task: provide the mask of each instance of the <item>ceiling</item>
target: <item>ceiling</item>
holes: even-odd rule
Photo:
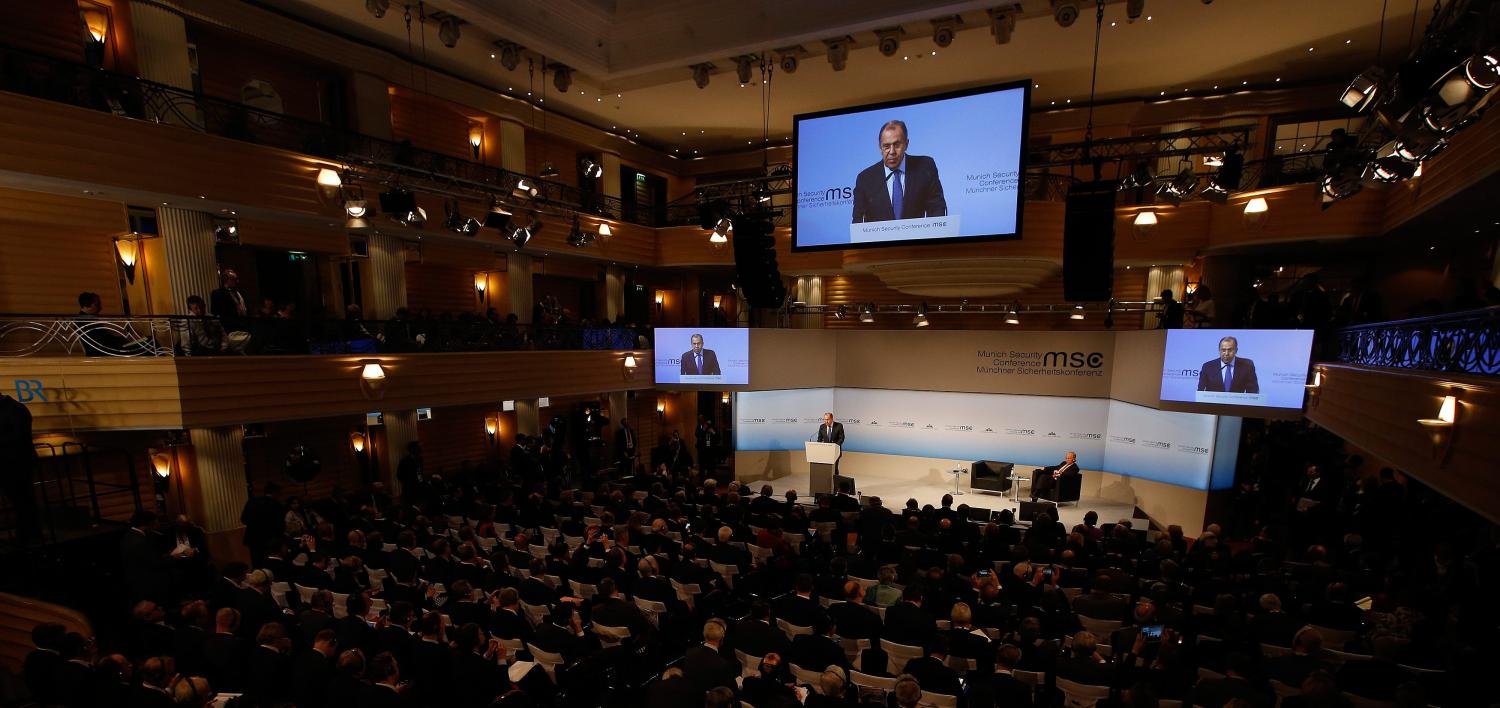
[[[794,73],[773,72],[768,131],[773,143],[789,139],[795,114],[1021,79],[1032,79],[1035,110],[1076,106],[1088,98],[1095,36],[1092,10],[1065,29],[1054,20],[1049,0],[1024,0],[1011,40],[1002,46],[991,33],[988,9],[1012,2],[929,2],[906,0],[550,0],[541,3],[492,0],[433,0],[424,4],[426,14],[449,13],[463,20],[460,42],[450,50],[437,40],[437,22],[412,22],[412,44],[421,60],[421,31],[427,32],[426,63],[504,93],[540,102],[544,107],[686,158],[751,148],[762,137],[762,93],[758,71],[744,87],[736,78],[734,56],[799,53],[800,65]],[[1146,0],[1144,17],[1128,23],[1124,1],[1108,0],[1104,13],[1097,80],[1100,99],[1157,98],[1183,93],[1343,79],[1374,63],[1381,36],[1381,9],[1385,3],[1383,64],[1408,51],[1417,3],[1364,0],[1258,0],[1252,1]],[[259,4],[406,56],[409,39],[400,0],[379,20],[358,0],[255,0]],[[514,71],[505,69],[495,57],[497,40],[522,44],[537,73],[529,75],[525,58]],[[844,71],[831,68],[823,40],[848,36],[855,40]],[[541,70],[542,59],[574,69],[572,85],[562,97]],[[934,20],[957,18],[957,36],[949,48],[938,48],[933,40]],[[900,47],[891,57],[880,54],[877,31],[899,29]],[[716,65],[707,88],[696,88],[690,67],[704,61]]]

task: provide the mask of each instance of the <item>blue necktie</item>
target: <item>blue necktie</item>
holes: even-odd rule
[[[698,372],[701,375],[703,372],[702,361],[702,357],[701,353],[697,353],[699,354],[695,354],[695,358]]]
[[[902,171],[898,169],[893,171],[892,175],[894,182],[892,190],[892,203],[895,219],[901,219],[904,199],[904,194],[902,184]]]
[[[1226,392],[1230,391],[1231,387],[1233,368],[1233,364],[1226,364],[1224,373],[1223,390]]]

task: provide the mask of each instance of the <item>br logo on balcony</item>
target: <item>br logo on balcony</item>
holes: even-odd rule
[[[16,394],[16,399],[22,403],[28,403],[34,400],[38,400],[41,402],[48,402],[42,381],[34,379],[15,379],[14,383]]]

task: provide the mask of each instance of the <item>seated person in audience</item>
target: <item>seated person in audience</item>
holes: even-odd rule
[[[751,604],[748,616],[733,625],[727,637],[728,646],[733,650],[741,651],[751,656],[760,657],[773,652],[784,655],[789,654],[791,646],[784,632],[776,626],[769,605],[763,601],[757,600]]]
[[[653,627],[639,607],[625,599],[613,579],[605,578],[599,583],[594,605],[591,611],[591,621],[596,625],[611,627],[622,627],[628,629],[632,638],[636,641],[643,641],[653,633]]]
[[[533,638],[533,629],[520,605],[519,591],[512,587],[506,587],[491,595],[491,603],[495,606],[489,627],[495,636],[504,639],[521,640],[524,644]]]
[[[132,691],[128,704],[134,708],[175,708],[174,682],[177,676],[171,665],[170,659],[158,657],[150,657],[141,662],[137,675],[140,681]]]
[[[1264,659],[1262,665],[1266,678],[1277,681],[1291,687],[1300,687],[1308,675],[1324,666],[1321,657],[1323,646],[1323,636],[1317,629],[1306,625],[1295,634],[1292,652]]]
[[[968,682],[969,692],[968,696],[970,708],[987,708],[1006,707],[1029,708],[1034,704],[1032,687],[1016,678],[1014,673],[1018,668],[1021,657],[1021,650],[1014,645],[1004,644],[995,649],[994,672],[986,676],[983,671],[970,674]]]
[[[1130,608],[1126,599],[1117,597],[1110,590],[1113,584],[1114,574],[1110,569],[1102,569],[1094,574],[1089,592],[1077,596],[1073,601],[1073,609],[1077,614],[1099,620],[1124,620]]]
[[[1265,684],[1253,680],[1251,673],[1252,666],[1249,656],[1240,652],[1231,652],[1226,659],[1226,671],[1223,678],[1212,678],[1200,680],[1192,689],[1190,702],[1184,704],[1207,707],[1222,706],[1238,700],[1256,708],[1269,708],[1275,704],[1275,696]]]
[[[951,696],[959,696],[962,692],[959,673],[946,665],[948,654],[948,643],[945,637],[935,636],[924,648],[924,656],[912,658],[906,664],[902,672],[916,679],[923,692],[941,694]]]
[[[886,610],[882,637],[896,643],[916,647],[926,647],[937,633],[935,618],[923,608],[924,594],[925,589],[921,583],[914,582],[903,588],[902,601]]]
[[[721,653],[721,646],[725,638],[726,628],[724,621],[715,617],[704,623],[702,634],[702,643],[687,649],[681,663],[684,676],[696,690],[698,696],[717,687],[734,686],[741,671],[740,663]]]
[[[831,668],[819,675],[816,689],[808,694],[803,704],[805,708],[847,708],[850,704],[848,693],[847,672]]]
[[[793,592],[777,600],[773,608],[773,613],[778,619],[799,627],[812,627],[820,619],[826,619],[826,613],[819,603],[813,598],[814,580],[811,574],[803,573],[796,577]]]
[[[1112,665],[1097,650],[1097,640],[1095,635],[1085,630],[1074,634],[1072,647],[1067,652],[1066,656],[1058,659],[1054,673],[1057,678],[1094,686],[1108,686],[1112,684],[1114,673]]]
[[[792,678],[780,655],[774,652],[764,656],[751,674],[744,677],[742,681],[741,695],[744,702],[756,706],[772,706],[782,708],[793,708],[800,705],[797,693],[790,685]]]
[[[190,355],[199,356],[224,353],[227,349],[227,342],[224,327],[218,319],[206,317],[206,306],[202,296],[190,295],[186,301],[189,313],[194,318],[204,318],[186,320],[184,345]]]
[[[865,592],[864,603],[876,607],[889,608],[899,603],[902,596],[902,588],[896,584],[897,574],[895,567],[886,566],[880,569],[878,583],[869,587]]]
[[[895,708],[916,708],[920,703],[922,690],[917,680],[908,674],[903,674],[895,678],[896,682],[892,691],[890,701]]]
[[[568,603],[557,603],[553,607],[547,622],[538,627],[533,642],[538,649],[562,656],[565,662],[572,664],[592,650],[595,643],[584,630],[582,618],[575,607]]]
[[[1346,661],[1336,673],[1337,682],[1343,690],[1371,700],[1393,700],[1404,673],[1394,660],[1400,648],[1400,640],[1392,634],[1383,630],[1378,630],[1370,638],[1371,658]]]
[[[298,652],[292,663],[291,677],[292,681],[291,698],[299,706],[321,707],[327,698],[328,689],[334,675],[337,652],[337,632],[332,629],[324,629],[314,634],[309,647]]]
[[[1305,623],[1284,611],[1279,597],[1273,593],[1266,593],[1260,597],[1260,610],[1251,622],[1250,628],[1256,640],[1262,643],[1280,647],[1290,647],[1295,634]]]
[[[847,654],[835,639],[832,621],[825,616],[816,620],[811,634],[798,635],[792,639],[790,652],[787,656],[789,663],[809,671],[821,671],[830,666],[837,666],[846,670],[850,668]]]
[[[958,602],[953,605],[950,611],[950,628],[942,633],[947,642],[949,652],[955,656],[978,659],[987,657],[992,651],[988,636],[973,626],[973,613],[968,603]]]
[[[292,661],[289,653],[292,643],[281,622],[268,622],[261,627],[257,634],[257,645],[250,648],[246,662],[247,672],[245,694],[256,704],[269,706],[291,698]]]
[[[366,668],[366,678],[371,684],[360,693],[357,704],[358,708],[405,708],[412,703],[404,694],[405,688],[399,662],[395,656],[387,652],[382,652],[373,657]]]
[[[882,624],[880,617],[864,603],[865,592],[857,581],[850,579],[843,584],[845,602],[832,604],[828,609],[828,614],[835,626],[836,633],[842,638],[849,639],[877,640],[880,636]]]

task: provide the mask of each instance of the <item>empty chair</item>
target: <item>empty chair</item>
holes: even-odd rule
[[[882,650],[887,654],[888,660],[887,672],[892,675],[899,675],[909,660],[923,656],[924,652],[923,648],[894,643],[888,640],[882,639],[880,643]]]
[[[1057,689],[1063,693],[1064,699],[1063,705],[1067,708],[1094,708],[1100,701],[1109,698],[1110,690],[1109,686],[1097,686],[1078,683],[1057,677],[1056,682]]]
[[[957,696],[934,693],[924,691],[921,693],[919,705],[932,706],[935,708],[956,708],[958,701]]]
[[[783,619],[777,619],[777,625],[779,629],[785,633],[789,641],[793,640],[798,635],[811,635],[813,631],[812,627],[801,626],[792,624]]]

